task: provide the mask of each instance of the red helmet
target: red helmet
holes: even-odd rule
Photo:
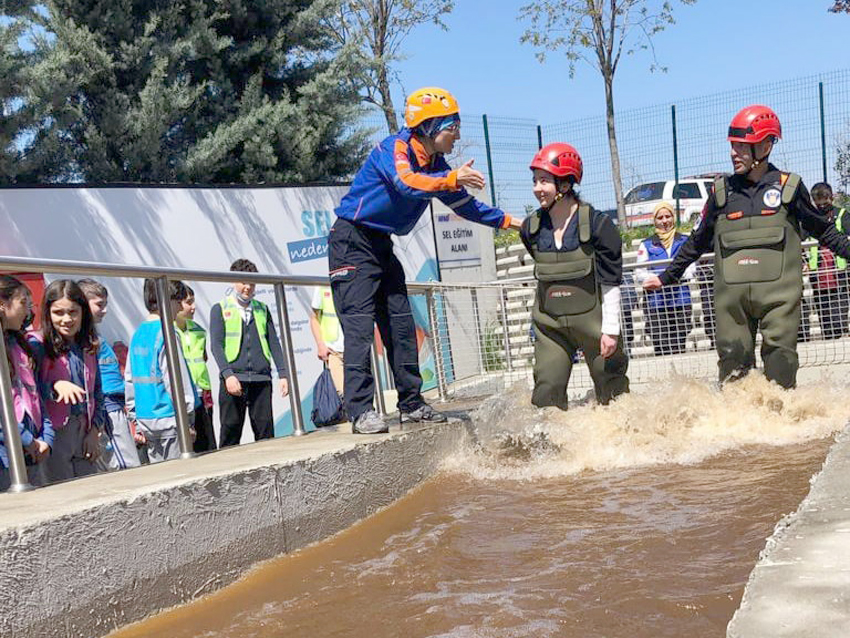
[[[536,153],[530,165],[530,169],[540,169],[550,173],[556,177],[562,178],[572,176],[577,184],[581,182],[583,171],[583,165],[581,157],[575,148],[569,144],[556,142],[546,145]]]
[[[770,136],[781,139],[781,127],[779,119],[771,108],[761,105],[753,105],[745,108],[736,114],[729,126],[728,140],[732,142],[757,143]]]

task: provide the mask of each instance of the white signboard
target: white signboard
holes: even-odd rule
[[[327,276],[327,234],[335,218],[333,210],[347,190],[347,186],[219,188],[133,187],[76,188],[54,187],[0,189],[0,255],[209,270],[227,270],[234,259],[245,258],[255,261],[260,272],[302,275]],[[287,287],[288,308],[304,417],[308,423],[312,402],[312,385],[322,369],[308,324],[313,288]],[[146,315],[142,297],[142,282],[134,279],[100,278],[110,293],[109,313],[101,331],[110,342],[129,342],[132,333]],[[412,234],[398,239],[397,253],[410,280],[434,280],[437,273],[430,216],[425,214]],[[211,306],[229,294],[228,284],[190,282],[197,299],[196,321],[207,327]],[[292,426],[287,401],[275,396],[276,435],[290,434]],[[426,383],[433,386],[433,358],[427,338],[420,348],[420,362]],[[413,302],[418,331],[427,337],[428,321],[424,300]],[[257,297],[271,307],[277,326],[275,295],[271,286],[258,286]],[[218,373],[214,361],[210,360],[213,394],[217,396]],[[250,427],[245,426],[245,437],[250,439]],[[54,280],[61,272],[47,277]]]
[[[456,214],[438,200],[432,200],[437,250],[441,269],[481,266],[481,232],[483,227],[479,224],[465,220]]]

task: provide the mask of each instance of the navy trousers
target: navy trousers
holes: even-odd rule
[[[344,334],[344,401],[350,418],[354,419],[372,407],[375,386],[371,368],[370,351],[374,336],[374,325],[377,324],[393,373],[398,394],[398,409],[403,412],[413,411],[423,404],[414,322],[408,298],[403,268],[393,253],[393,245],[389,234],[338,218],[329,234],[329,259],[330,281],[335,306]]]

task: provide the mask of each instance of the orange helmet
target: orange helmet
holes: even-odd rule
[[[781,124],[775,112],[768,107],[761,105],[750,105],[737,113],[730,124],[728,132],[728,140],[732,142],[757,143],[770,136],[781,139]]]
[[[583,162],[577,150],[569,144],[556,142],[546,145],[536,153],[530,165],[530,169],[540,169],[550,173],[558,178],[573,177],[576,184],[580,184],[583,173]]]
[[[459,114],[459,107],[455,98],[446,90],[436,87],[424,87],[413,92],[407,97],[405,112],[405,125],[409,128],[414,128],[423,122],[433,118]]]

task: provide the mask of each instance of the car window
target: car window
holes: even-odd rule
[[[634,204],[646,201],[662,199],[665,182],[658,182],[639,185],[630,191],[625,200],[625,204]]]
[[[697,183],[680,183],[678,186],[678,191],[674,190],[673,198],[686,199],[700,199],[702,196]]]

